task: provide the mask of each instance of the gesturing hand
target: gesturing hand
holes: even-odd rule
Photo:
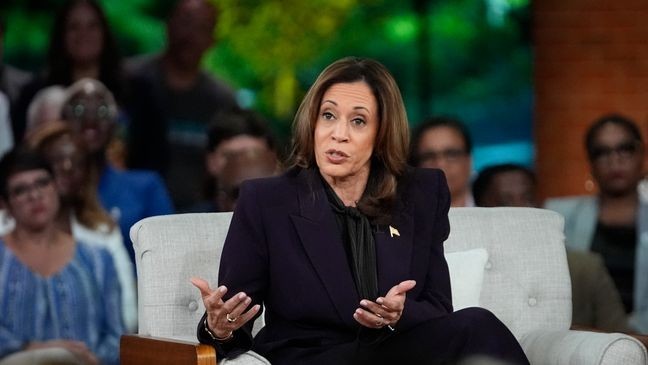
[[[406,280],[391,288],[385,296],[377,298],[375,302],[363,298],[360,302],[361,307],[357,308],[353,315],[354,319],[364,326],[371,328],[381,328],[385,326],[394,326],[399,320],[402,314],[404,308],[406,296],[406,292],[412,289],[417,283],[413,280]]]
[[[207,314],[207,325],[217,338],[223,339],[229,338],[233,332],[241,327],[256,315],[260,309],[260,305],[255,305],[250,309],[246,311],[251,302],[251,298],[241,291],[225,302],[222,299],[227,291],[226,286],[221,286],[214,290],[211,289],[207,281],[199,278],[191,278],[192,284],[200,290],[202,298]]]

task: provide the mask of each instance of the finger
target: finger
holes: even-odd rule
[[[357,308],[353,315],[354,319],[364,326],[371,328],[382,328],[387,324],[384,318],[361,308]]]
[[[360,305],[370,312],[378,316],[384,318],[388,323],[396,319],[398,315],[398,310],[392,310],[389,308],[368,300],[361,300]]]
[[[249,296],[245,296],[245,298],[243,299],[237,304],[229,311],[228,311],[230,319],[236,319],[241,316],[242,313],[245,312],[250,305],[252,301],[252,300]]]
[[[376,299],[376,303],[383,307],[386,310],[392,312],[402,312],[403,308],[404,308],[405,296],[399,295],[395,296],[385,297],[380,297]]]
[[[235,295],[229,299],[223,304],[222,309],[223,313],[230,314],[230,318],[235,318],[237,314],[239,314],[243,312],[251,302],[251,298],[243,292],[240,292]],[[238,313],[235,313],[235,311],[242,303],[243,307],[238,309]],[[247,306],[244,302],[248,301]]]
[[[210,287],[209,283],[205,280],[201,278],[196,277],[192,277],[190,280],[193,285],[200,290],[201,294],[203,298],[210,296],[213,292],[213,291]]]
[[[237,329],[241,327],[246,323],[255,317],[260,310],[261,306],[258,304],[256,304],[246,312],[243,313],[239,315],[237,323]]]
[[[386,296],[391,296],[403,294],[415,287],[417,281],[413,280],[406,280],[391,288],[388,292]]]

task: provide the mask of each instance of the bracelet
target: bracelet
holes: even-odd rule
[[[221,342],[226,342],[232,339],[234,336],[232,331],[226,336],[222,338],[219,337],[214,334],[209,328],[207,322],[207,317],[205,317],[204,324],[204,328],[207,333],[214,341]]]

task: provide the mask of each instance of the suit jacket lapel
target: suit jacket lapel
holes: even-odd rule
[[[298,193],[300,208],[300,216],[295,215],[291,216],[302,244],[314,268],[318,274],[340,317],[348,326],[356,323],[352,316],[355,310],[359,305],[359,298],[347,259],[347,255],[333,214],[317,171],[308,169],[300,172]]]
[[[374,235],[377,255],[378,283],[380,295],[384,296],[393,286],[404,280],[411,279],[410,274],[410,268],[412,256],[413,244],[413,232],[414,224],[410,212],[406,211],[401,211],[393,216],[391,225],[382,230]],[[399,235],[394,234],[390,234],[390,226],[397,230]]]

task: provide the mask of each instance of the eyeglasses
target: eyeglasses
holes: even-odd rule
[[[19,184],[9,189],[9,196],[17,200],[24,200],[28,197],[34,192],[42,192],[46,188],[50,186],[52,182],[52,178],[49,176],[44,176],[37,179],[31,184]]]
[[[439,151],[433,151],[431,150],[422,152],[418,155],[418,159],[419,163],[429,162],[433,161],[437,161],[441,159],[451,163],[457,162],[468,154],[464,149],[447,149]]]
[[[640,146],[637,141],[627,141],[612,147],[608,146],[595,146],[591,149],[590,153],[590,157],[592,161],[597,162],[608,162],[611,158],[613,154],[616,154],[620,159],[624,160],[628,160],[633,157],[638,151]]]
[[[89,106],[82,103],[77,103],[68,106],[67,115],[68,113],[68,118],[78,122],[83,122],[87,120],[96,120],[102,122],[111,122],[111,115],[109,106],[106,104],[101,104],[97,106]]]

